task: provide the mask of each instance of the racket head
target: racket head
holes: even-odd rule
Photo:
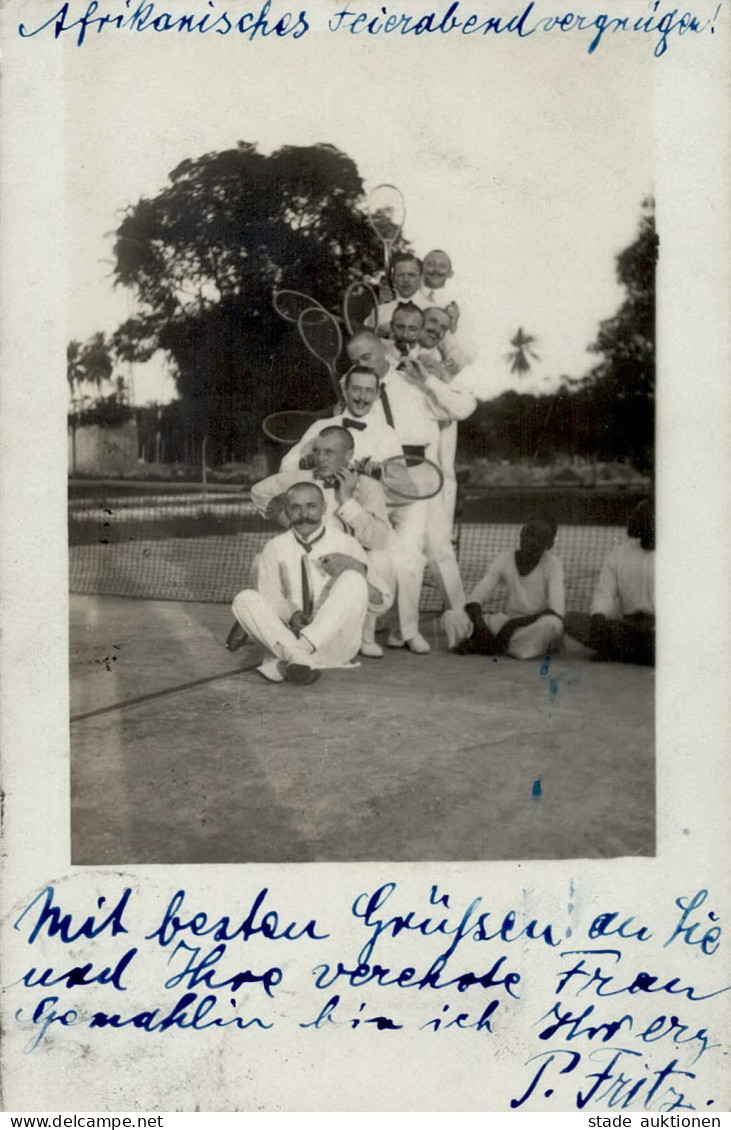
[[[300,441],[308,429],[320,417],[310,412],[293,410],[274,413],[265,418],[262,424],[262,430],[267,437],[275,442],[286,445],[291,446]]]
[[[442,491],[444,480],[443,472],[437,463],[423,456],[411,455],[402,455],[389,458],[380,465],[380,479],[385,492],[399,500],[410,501],[425,501],[435,497]]]
[[[369,194],[367,201],[368,219],[371,227],[383,245],[387,270],[390,265],[390,252],[403,227],[405,220],[406,210],[404,198],[397,186],[390,184],[382,184],[375,187]]]
[[[368,322],[369,328],[376,330],[378,325],[378,299],[373,289],[367,282],[355,281],[348,286],[343,299],[343,316],[348,333],[352,336]]]
[[[298,320],[298,331],[303,342],[310,353],[328,367],[335,389],[338,389],[336,367],[343,348],[342,334],[337,319],[321,306],[309,308],[302,312]]]
[[[299,291],[288,289],[282,289],[274,292],[272,300],[275,311],[286,321],[297,324],[302,313],[307,309],[316,308],[324,309],[317,300]]]

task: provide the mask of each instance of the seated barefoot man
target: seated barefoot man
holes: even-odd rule
[[[303,466],[302,460],[309,460],[312,456],[315,439],[328,427],[345,427],[350,433],[353,440],[352,458],[357,462],[367,459],[380,463],[389,458],[402,455],[402,450],[394,429],[388,425],[380,406],[379,395],[379,376],[371,370],[354,366],[345,375],[342,382],[346,405],[346,411],[331,417],[317,420],[308,428],[301,440],[290,449],[281,461],[280,471],[296,471]]]
[[[365,553],[353,537],[324,523],[325,499],[318,485],[311,482],[299,482],[287,489],[284,504],[290,529],[270,540],[260,555],[256,588],[241,591],[233,601],[232,611],[243,631],[264,645],[267,653],[257,671],[271,682],[287,681],[308,685],[319,679],[322,668],[344,666],[357,654],[368,606],[367,562]]]
[[[315,437],[311,446],[311,468],[282,471],[254,485],[251,490],[251,499],[263,517],[277,519],[285,526],[290,525],[285,493],[295,482],[312,481],[318,485],[325,501],[324,523],[353,536],[365,551],[371,573],[377,580],[378,598],[372,597],[364,627],[362,653],[376,659],[383,653],[375,641],[376,616],[387,611],[393,600],[395,589],[394,567],[390,550],[392,534],[384,492],[380,482],[351,468],[354,446],[353,434],[349,429],[329,424]]]
[[[557,524],[553,520],[534,519],[522,526],[519,549],[505,551],[494,559],[485,575],[475,587],[461,616],[446,612],[442,620],[452,649],[459,654],[476,653],[490,655],[506,654],[518,659],[543,657],[556,647],[562,637],[565,606],[563,571],[560,559],[550,552],[557,532]],[[507,613],[495,613],[483,617],[482,606],[501,580],[508,588]]]
[[[640,504],[631,515],[627,527],[627,539],[610,551],[604,562],[594,594],[590,614],[575,612],[566,614],[565,629],[568,634],[596,652],[596,659],[647,665],[655,665],[655,617],[654,584],[655,536],[653,503],[648,500]]]

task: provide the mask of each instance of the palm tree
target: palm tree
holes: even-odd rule
[[[103,333],[97,332],[84,345],[75,340],[69,342],[67,348],[67,379],[72,394],[78,390],[82,384],[93,385],[99,392],[106,381],[110,380],[113,372],[113,363],[108,344]]]
[[[67,380],[72,397],[84,379],[84,368],[81,357],[82,348],[79,342],[72,340],[68,343],[67,350]]]
[[[522,377],[528,373],[531,367],[531,360],[539,361],[540,357],[530,348],[537,341],[533,335],[525,334],[521,326],[511,340],[510,344],[516,347],[505,355],[504,359],[510,362],[510,371]]]

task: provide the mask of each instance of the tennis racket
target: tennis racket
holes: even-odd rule
[[[423,456],[411,455],[402,455],[389,458],[381,463],[377,463],[367,460],[355,465],[355,469],[380,481],[387,495],[403,501],[424,501],[432,498],[439,494],[443,486],[444,478],[441,468],[433,461]]]
[[[343,317],[349,334],[353,335],[368,323],[369,327],[376,331],[378,324],[378,301],[375,293],[369,284],[361,281],[355,281],[348,286],[343,299]]]
[[[384,264],[387,277],[390,277],[390,265],[392,248],[403,227],[406,212],[404,199],[399,189],[395,185],[383,184],[374,188],[367,198],[368,219],[371,227],[382,244],[384,251]]]
[[[342,334],[337,319],[320,305],[305,310],[300,314],[297,325],[300,336],[308,351],[327,368],[336,400],[343,399],[336,366],[342,351],[343,343]]]
[[[283,411],[268,416],[262,423],[262,429],[267,437],[276,442],[290,446],[298,442],[304,435],[307,430],[319,417],[315,414],[304,411]]]
[[[273,306],[277,313],[286,321],[297,324],[302,313],[306,310],[313,308],[324,309],[318,301],[303,293],[295,290],[283,289],[274,292],[273,299]]]

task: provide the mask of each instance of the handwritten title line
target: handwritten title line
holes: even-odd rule
[[[158,8],[155,0],[125,0],[121,8],[103,10],[99,0],[87,0],[85,9],[67,0],[49,18],[35,27],[22,22],[17,29],[20,37],[27,40],[51,31],[55,40],[69,32],[76,33],[76,46],[82,46],[94,32],[98,35],[105,31],[202,34],[237,35],[251,42],[271,37],[298,40],[314,29],[337,35],[393,36],[432,37],[459,36],[509,36],[522,41],[543,33],[585,33],[591,36],[586,51],[593,55],[606,34],[626,33],[656,37],[653,55],[660,59],[669,49],[670,37],[713,33],[723,4],[718,3],[713,16],[704,18],[694,12],[664,5],[662,0],[653,0],[647,6],[649,13],[641,16],[606,12],[591,16],[570,11],[541,15],[535,0],[530,0],[523,8],[508,15],[495,15],[467,10],[459,0],[420,15],[393,11],[381,4],[377,13],[352,8],[349,1],[320,26],[304,8],[297,13],[272,11],[272,0],[265,0],[258,12],[247,11],[238,15],[218,7],[215,0],[207,0],[205,13],[174,14]]]

